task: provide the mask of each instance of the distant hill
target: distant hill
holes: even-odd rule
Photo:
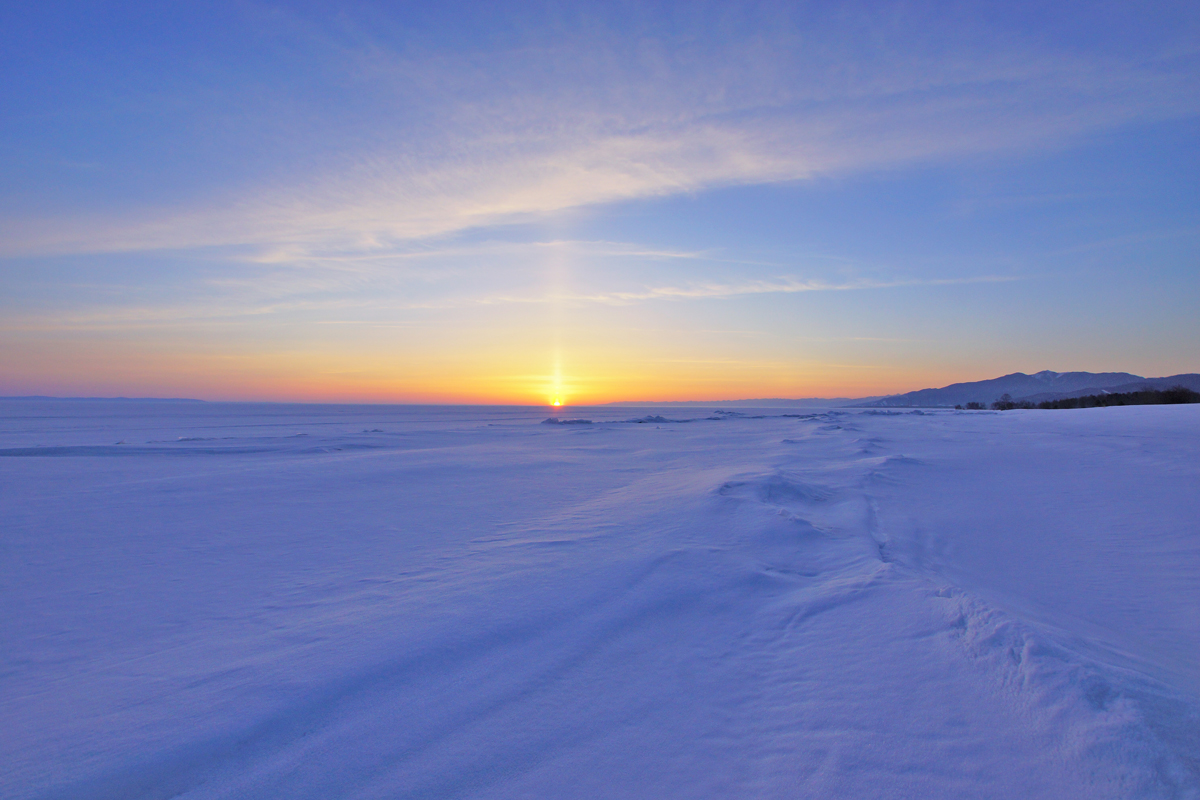
[[[1187,373],[1158,378],[1145,378],[1126,384],[1116,386],[1106,387],[1099,391],[1092,389],[1081,389],[1070,392],[1049,392],[1016,399],[1037,402],[1081,397],[1097,394],[1115,394],[1141,391],[1147,388],[1161,390],[1182,386],[1191,390],[1200,392],[1200,374],[1194,373]]]
[[[1200,391],[1200,374],[1184,374],[1159,378],[1147,378],[1123,372],[1109,373],[1069,372],[1061,373],[1046,370],[1034,374],[1016,373],[989,380],[953,384],[945,387],[926,389],[853,404],[859,407],[950,407],[971,402],[989,404],[1007,393],[1015,400],[1036,402],[1105,393],[1130,392],[1148,388],[1163,389],[1180,385]]]
[[[1005,394],[1018,401],[1039,402],[1108,393],[1125,393],[1151,389],[1167,389],[1178,385],[1200,392],[1200,374],[1189,373],[1157,378],[1148,378],[1125,372],[1092,373],[1088,372],[1057,372],[1047,370],[1031,374],[1015,373],[988,380],[958,383],[944,387],[926,389],[890,396],[856,398],[764,398],[723,401],[623,401],[606,404],[612,406],[637,407],[671,406],[676,407],[837,407],[880,408],[952,407],[973,402],[989,405]]]

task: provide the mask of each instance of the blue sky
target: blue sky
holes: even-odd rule
[[[1127,370],[1150,376],[1200,370],[1200,196],[1200,11],[1192,4],[590,4],[217,3],[185,8],[159,4],[46,3],[0,10],[0,310],[0,393],[183,395],[211,398],[533,402],[877,394],[1037,369]]]

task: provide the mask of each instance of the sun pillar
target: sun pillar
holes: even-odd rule
[[[554,352],[553,369],[551,380],[551,396],[550,401],[552,406],[562,406],[564,401],[563,392],[562,370],[561,347],[556,347]]]

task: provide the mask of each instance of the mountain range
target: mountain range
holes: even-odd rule
[[[625,401],[607,404],[619,406],[811,407],[895,408],[900,407],[952,407],[972,402],[988,405],[1006,394],[1016,401],[1038,402],[1098,394],[1131,392],[1151,388],[1160,390],[1181,386],[1200,392],[1200,374],[1189,373],[1157,378],[1148,378],[1125,372],[1092,373],[1088,372],[1057,372],[1046,370],[1032,374],[1015,373],[988,380],[958,383],[939,388],[924,389],[896,395],[855,398],[764,398],[727,401]]]
[[[872,398],[846,404],[858,407],[947,407],[974,402],[989,404],[1007,393],[1013,400],[1037,402],[1098,394],[1140,391],[1147,388],[1165,389],[1181,385],[1200,392],[1200,374],[1189,373],[1157,378],[1148,378],[1124,372],[1095,373],[1083,372],[1069,372],[1061,373],[1045,370],[1031,375],[1019,372],[988,380],[952,384],[946,387],[925,389],[876,399]]]

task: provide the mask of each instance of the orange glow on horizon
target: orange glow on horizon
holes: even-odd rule
[[[615,346],[613,342],[565,342],[547,354],[545,344],[535,341],[502,341],[462,350],[334,345],[227,352],[199,340],[165,337],[151,341],[40,341],[18,350],[0,351],[0,371],[6,377],[3,395],[187,397],[210,400],[333,403],[526,405],[546,407],[585,406],[614,402],[731,401],[760,398],[857,397],[888,394],[994,377],[1021,369],[1022,364],[996,363],[963,365],[897,361],[886,365],[739,357],[734,352],[711,360],[686,358],[687,353],[645,353]]]
[[[561,392],[554,391],[553,382],[516,368],[506,375],[468,369],[401,376],[389,375],[383,368],[374,376],[369,364],[357,374],[326,372],[309,364],[283,364],[250,358],[240,363],[213,364],[202,358],[139,364],[140,369],[112,370],[106,375],[89,375],[86,367],[69,376],[48,369],[11,393],[111,396],[189,397],[208,400],[330,403],[539,405],[563,408],[569,396],[573,404],[586,406],[616,402],[728,401],[758,398],[849,397],[884,394],[952,383],[950,377],[910,378],[876,374],[867,379],[847,380],[843,376],[789,376],[791,380],[755,375],[701,375],[631,369],[625,372],[603,364],[593,375],[582,370],[562,379]]]

